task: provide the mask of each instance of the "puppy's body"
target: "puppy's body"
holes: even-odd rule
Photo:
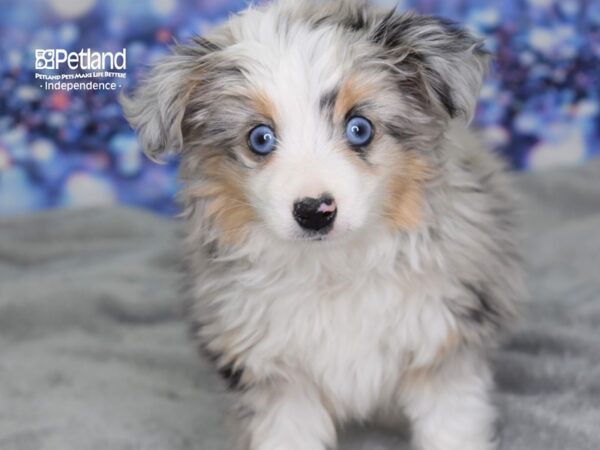
[[[193,300],[192,315],[200,343],[214,359],[233,387],[240,390],[240,403],[251,448],[319,449],[334,441],[333,422],[368,419],[381,409],[386,414],[401,408],[416,421],[433,420],[434,444],[422,444],[425,449],[491,449],[493,413],[487,399],[490,382],[487,366],[481,358],[490,337],[513,312],[511,304],[503,303],[517,296],[520,285],[518,267],[501,259],[510,259],[517,253],[503,227],[511,197],[499,164],[477,149],[469,150],[449,141],[444,149],[450,155],[445,176],[427,186],[425,194],[429,207],[421,227],[410,232],[390,232],[385,223],[374,223],[365,232],[342,243],[310,243],[298,248],[296,244],[278,242],[258,231],[233,255],[216,262],[208,253],[211,249],[199,246],[204,215],[188,211],[186,248],[190,251],[188,276]],[[494,211],[503,211],[503,218],[497,218]],[[272,445],[256,446],[263,441]]]
[[[239,448],[251,450],[321,450],[335,444],[335,424],[402,412],[412,421],[415,443],[424,450],[481,450],[494,448],[494,412],[489,400],[491,379],[484,355],[499,330],[515,316],[515,303],[524,295],[513,232],[512,195],[501,164],[464,130],[464,123],[472,114],[486,59],[477,41],[464,32],[435,19],[383,14],[364,4],[341,1],[299,4],[286,1],[244,13],[193,46],[180,48],[157,68],[133,100],[124,99],[125,110],[151,155],[171,146],[181,150],[184,205],[187,291],[195,337],[239,395]],[[324,192],[335,201],[334,225],[314,231],[292,217],[299,198],[315,199]],[[265,123],[277,136],[277,148],[266,156],[248,150],[248,132]],[[354,117],[367,117],[374,130],[372,139],[361,148],[347,144],[348,122]]]

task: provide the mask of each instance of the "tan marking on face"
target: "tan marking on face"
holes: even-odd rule
[[[343,123],[349,111],[357,105],[373,97],[376,91],[376,86],[372,83],[360,80],[358,76],[354,75],[346,79],[339,91],[337,96],[333,114],[333,118],[334,122],[339,124]],[[346,143],[343,149],[343,153],[347,154],[350,161],[356,169],[362,172],[366,175],[371,176],[376,174],[375,168],[364,161],[358,153],[353,151],[348,153]],[[378,137],[376,135],[370,146],[377,146]]]
[[[254,90],[248,94],[252,100],[252,104],[256,111],[259,115],[274,122],[275,122],[277,114],[276,107],[267,94],[258,90]]]
[[[372,97],[375,92],[375,86],[360,80],[355,76],[350,76],[343,84],[338,93],[334,110],[333,118],[336,123],[341,123],[344,119],[347,113],[354,107],[370,97]]]
[[[220,243],[226,245],[234,245],[243,242],[249,231],[249,224],[255,220],[255,213],[245,194],[243,169],[239,167],[225,155],[219,154],[215,154],[201,162],[203,181],[200,185],[192,185],[187,188],[185,195],[189,198],[206,200],[205,217],[214,223],[220,233]]]
[[[267,94],[259,90],[251,90],[248,95],[251,99],[250,103],[252,108],[256,111],[258,118],[263,118],[267,125],[274,126],[277,122],[276,118],[277,114],[276,105],[272,102]],[[252,158],[255,163],[265,166],[272,161],[274,155],[270,154],[265,156],[255,155],[246,145],[246,154]]]
[[[384,205],[384,216],[390,226],[394,229],[414,229],[418,227],[422,218],[422,199],[424,183],[431,178],[432,174],[431,170],[423,159],[411,153],[407,153],[403,162],[400,166],[390,178]]]

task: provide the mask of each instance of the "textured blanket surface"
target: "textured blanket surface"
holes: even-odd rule
[[[127,449],[156,450],[228,450],[226,410],[231,400],[211,367],[197,356],[184,331],[177,292],[177,253],[173,223],[140,211],[113,208],[81,211],[58,211],[0,220],[0,450],[123,450]],[[497,402],[502,413],[502,449],[545,450],[600,450],[600,161],[579,168],[519,176],[517,182],[524,197],[524,245],[532,300],[525,321],[507,339],[501,349],[492,356],[498,388]],[[341,450],[408,450],[406,435],[366,426],[341,430],[340,443]]]

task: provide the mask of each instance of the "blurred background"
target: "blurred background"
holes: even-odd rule
[[[240,0],[30,0],[0,2],[0,216],[43,209],[118,203],[146,208],[168,216],[177,210],[173,197],[177,189],[176,158],[157,166],[142,155],[133,133],[123,118],[117,99],[118,91],[53,91],[41,89],[35,77],[34,54],[35,48],[62,48],[75,52],[88,47],[95,51],[118,51],[127,48],[127,77],[123,86],[133,88],[152,61],[164,54],[173,40],[184,41],[196,34],[201,34],[247,4]],[[443,16],[463,23],[474,32],[486,38],[487,46],[495,55],[494,66],[486,81],[475,121],[492,147],[506,157],[516,170],[542,170],[549,167],[579,164],[600,153],[600,1],[596,0],[378,0],[383,5]]]

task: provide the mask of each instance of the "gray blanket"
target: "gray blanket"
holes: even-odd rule
[[[171,222],[140,211],[115,208],[107,209],[49,212],[23,217],[0,220],[0,450],[183,449],[228,450],[226,412],[230,399],[209,365],[197,357],[186,337],[180,316],[176,274],[177,256],[173,227]],[[519,176],[518,182],[524,195],[525,248],[533,300],[525,323],[507,338],[501,350],[493,356],[498,388],[497,401],[502,414],[502,449],[547,450],[600,450],[600,195],[600,161],[581,168]],[[367,427],[342,430],[340,447],[345,450],[409,449],[405,435]]]

